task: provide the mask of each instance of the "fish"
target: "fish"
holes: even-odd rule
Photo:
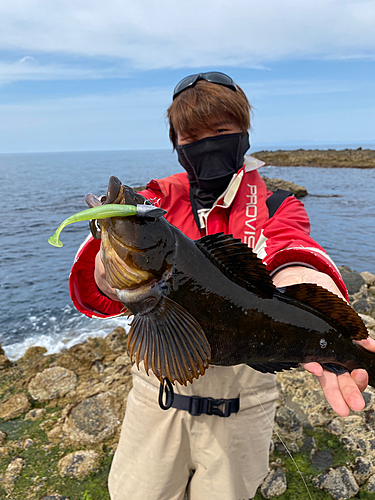
[[[107,217],[91,221],[93,236],[101,239],[101,258],[105,267],[106,279],[113,288],[128,314],[134,315],[128,336],[128,352],[138,366],[143,361],[146,372],[152,371],[162,384],[164,380],[185,385],[203,375],[210,364],[226,366],[244,363],[263,373],[274,373],[313,361],[338,374],[360,368],[368,371],[370,384],[375,386],[374,354],[354,342],[368,337],[368,332],[362,320],[346,301],[320,286],[306,283],[276,288],[264,264],[249,247],[231,235],[220,233],[205,236],[195,241],[189,238],[165,219],[165,211],[155,206],[113,175],[109,180],[107,195],[100,199],[91,194],[85,196],[89,207],[95,208],[109,204],[142,207],[135,215]]]

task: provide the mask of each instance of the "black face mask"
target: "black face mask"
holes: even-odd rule
[[[210,208],[220,195],[224,192],[233,176],[243,165],[244,159],[244,155],[250,146],[249,139],[249,133],[240,133],[230,134],[206,138],[186,145],[176,147],[179,162],[187,172],[191,188],[198,208]]]

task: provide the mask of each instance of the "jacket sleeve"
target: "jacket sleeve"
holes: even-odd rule
[[[281,205],[273,216],[264,225],[256,246],[254,250],[263,261],[269,271],[272,275],[281,269],[293,265],[300,265],[312,268],[328,275],[332,278],[344,296],[348,299],[348,295],[346,287],[336,266],[332,260],[322,247],[317,244],[310,236],[310,224],[308,216],[302,203],[293,196],[289,196]]]
[[[95,258],[100,249],[100,241],[90,236],[83,242],[77,253],[71,271],[69,279],[69,289],[71,298],[75,307],[82,313],[89,317],[107,318],[119,315],[124,312],[124,307],[122,303],[112,300],[101,292],[97,286],[94,278],[95,262]],[[150,190],[139,192],[147,198],[152,198],[157,194]]]

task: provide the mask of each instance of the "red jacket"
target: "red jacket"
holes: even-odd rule
[[[272,275],[282,268],[296,263],[326,273],[333,279],[343,295],[348,298],[346,288],[334,263],[322,248],[309,236],[310,230],[309,220],[302,203],[293,196],[289,196],[280,206],[273,217],[269,218],[266,200],[272,193],[267,191],[266,187],[257,170],[263,163],[251,157],[246,157],[246,163],[233,180],[227,190],[208,214],[206,229],[203,233],[199,231],[195,222],[189,198],[189,183],[186,173],[179,173],[163,179],[152,180],[141,194],[166,210],[166,219],[191,239],[198,239],[204,234],[223,232],[239,238],[256,252]],[[95,257],[100,247],[100,241],[89,237],[79,249],[71,271],[69,283],[71,297],[76,309],[90,317],[106,317],[120,314],[124,306],[119,302],[113,301],[101,293],[97,287],[94,278]]]

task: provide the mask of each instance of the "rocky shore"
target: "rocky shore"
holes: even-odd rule
[[[338,150],[331,149],[325,150],[305,150],[303,149],[295,150],[262,151],[251,154],[268,165],[277,166],[306,166],[315,167],[338,168],[375,168],[375,150],[359,148],[355,150],[350,149]]]
[[[110,466],[117,444],[131,384],[131,362],[126,352],[126,331],[119,326],[104,339],[92,338],[58,354],[48,355],[43,347],[31,347],[18,362],[10,363],[0,345],[0,499],[21,500],[108,500],[107,481]],[[328,406],[314,377],[303,370],[299,369],[278,374],[279,397],[270,458],[270,472],[256,495],[256,500],[278,498],[283,500],[326,499],[342,500],[351,498],[368,499],[375,498],[375,390],[369,387],[364,394],[367,408],[346,418],[339,418]],[[371,336],[375,338],[375,275],[369,272],[358,273],[343,265],[340,270],[349,292],[351,305],[361,316]],[[307,194],[305,188],[277,179],[265,179],[267,187],[273,191],[278,188],[290,190],[300,197]],[[310,493],[306,490],[301,473]]]
[[[93,338],[58,354],[46,355],[44,348],[31,347],[18,362],[11,363],[0,349],[0,498],[15,500],[109,500],[106,484],[111,461],[117,444],[128,393],[131,387],[130,360],[126,353],[126,332],[119,326],[104,339]],[[374,498],[375,492],[375,390],[369,387],[364,394],[366,402],[365,410],[345,418],[338,417],[328,406],[314,377],[301,369],[278,374],[279,398],[270,462],[270,473],[260,488],[256,498],[309,499],[300,474],[285,448],[284,443],[296,462],[314,499]],[[348,287],[352,306],[361,316],[368,328],[370,335],[375,338],[375,275],[369,272],[357,273],[344,266],[340,270]]]

